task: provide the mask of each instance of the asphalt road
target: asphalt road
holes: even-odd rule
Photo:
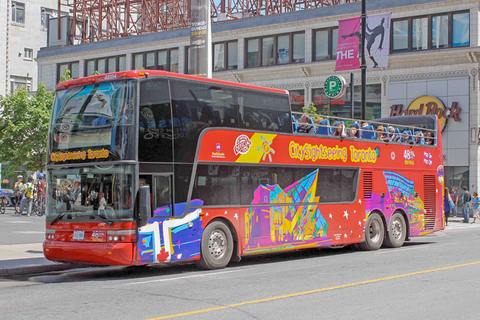
[[[401,248],[364,252],[347,248],[332,250],[312,250],[283,254],[246,258],[221,270],[209,271],[199,270],[193,265],[172,266],[153,268],[112,267],[79,269],[45,274],[38,274],[0,280],[0,318],[5,319],[227,319],[458,319],[478,319],[477,301],[480,293],[480,225],[452,223],[445,231],[414,239]]]

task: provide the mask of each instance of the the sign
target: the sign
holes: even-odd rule
[[[390,44],[390,39],[391,13],[383,13],[385,14],[368,15],[366,25],[366,38],[364,50],[365,54],[367,68],[388,67],[388,59]]]
[[[350,19],[339,20],[338,36],[337,45],[336,60],[336,64],[335,71],[344,70],[360,69],[359,50],[359,46],[361,34],[360,33],[360,17],[348,18]]]
[[[344,95],[346,88],[345,84],[345,80],[343,77],[334,75],[335,76],[329,76],[325,81],[324,88],[324,92],[327,97],[335,99],[342,97]]]
[[[406,110],[403,110],[404,105],[400,104],[393,105],[389,108],[391,109],[390,116],[413,115],[436,115],[439,119],[439,123],[442,132],[446,125],[447,119],[452,119],[456,122],[460,122],[461,120],[459,116],[462,110],[458,105],[458,102],[453,102],[450,108],[445,106],[441,100],[435,97],[429,96],[422,96],[412,101]]]
[[[210,0],[191,0],[191,16],[190,39],[189,74],[211,78],[212,67],[211,48],[211,31],[210,27],[211,23],[210,12]]]

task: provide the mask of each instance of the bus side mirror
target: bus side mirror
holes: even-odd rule
[[[151,214],[151,201],[150,196],[151,198],[150,187],[148,186],[141,186],[139,192],[139,211],[140,219],[145,222],[147,221]]]

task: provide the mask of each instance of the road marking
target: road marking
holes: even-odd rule
[[[43,234],[46,232],[44,231],[15,231],[12,233],[21,234]]]
[[[155,320],[168,319],[203,313],[248,305],[261,303],[301,296],[317,293],[340,289],[384,281],[429,273],[458,268],[480,264],[480,261],[474,262],[439,268],[427,270],[393,276],[369,280],[336,286],[289,294],[261,299],[242,302],[229,305],[197,310],[153,318],[150,318],[146,320]]]
[[[198,278],[210,276],[215,276],[221,274],[234,273],[239,272],[246,271],[246,269],[241,269],[243,270],[237,270],[218,272],[208,273],[198,274],[200,275],[195,275],[180,277],[171,278],[155,280],[138,282],[123,284],[126,285],[135,285],[149,283],[159,282],[163,282],[179,280],[195,278]]]
[[[418,246],[420,247],[408,248],[403,248],[401,249],[397,248],[389,250],[386,250],[384,249],[380,251],[380,250],[374,253],[378,254],[393,253],[395,253],[405,251],[415,250],[420,249],[428,248],[431,246]]]

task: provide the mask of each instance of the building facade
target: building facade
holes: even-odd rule
[[[56,17],[57,13],[57,1],[53,0],[24,0],[14,1],[8,0],[0,3],[0,43],[0,63],[0,95],[5,95],[19,88],[24,88],[28,91],[36,91],[38,80],[37,72],[36,55],[40,48],[47,46],[47,26],[49,17]]]
[[[426,112],[438,115],[443,123],[444,160],[447,187],[468,185],[471,190],[480,190],[479,151],[480,99],[479,92],[479,17],[480,3],[475,0],[407,0],[399,1],[367,0],[367,15],[391,12],[391,28],[389,67],[367,69],[367,120],[404,113]],[[351,113],[350,92],[338,100],[328,99],[323,92],[324,81],[329,75],[338,74],[350,79],[350,72],[335,72],[335,62],[339,20],[360,15],[360,2],[247,19],[220,22],[212,25],[213,78],[290,90],[293,109],[297,111],[313,102],[317,108],[341,116],[349,117]],[[187,73],[190,38],[188,28],[71,46],[41,48],[37,57],[39,78],[49,88],[54,87],[66,67],[75,77],[89,75],[96,71],[101,73],[131,69],[159,69]],[[360,70],[354,70],[354,115],[360,117]],[[382,54],[377,42],[373,47],[377,54]]]

